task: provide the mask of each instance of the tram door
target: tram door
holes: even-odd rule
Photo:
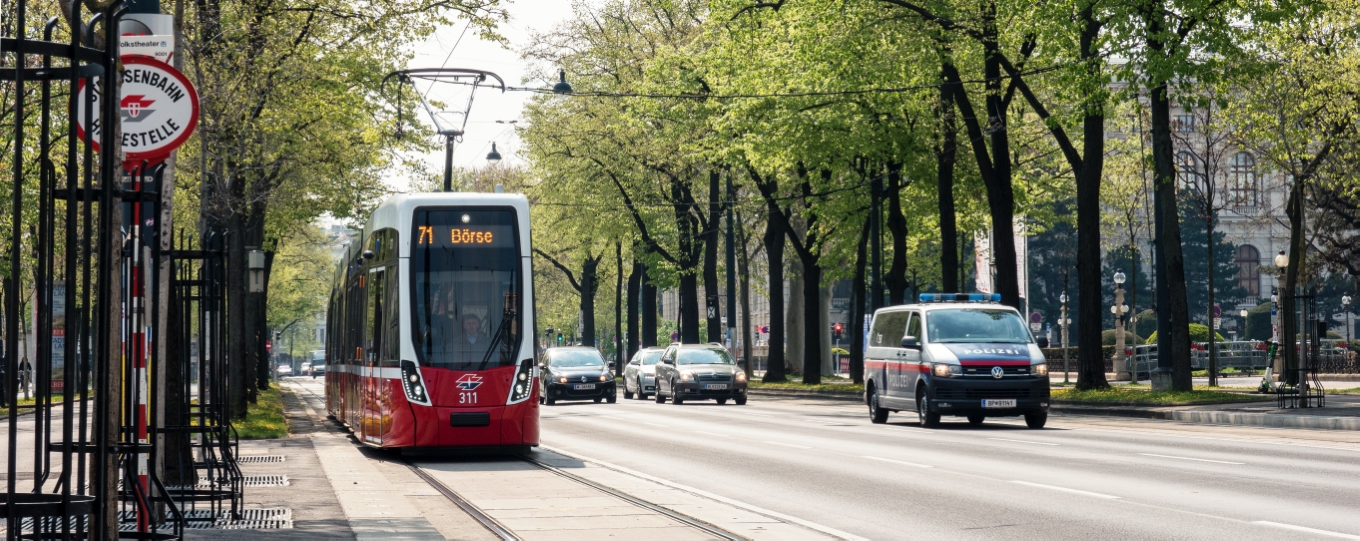
[[[386,350],[383,343],[386,337],[387,295],[386,268],[380,267],[369,271],[368,280],[367,318],[365,328],[367,349],[364,361],[364,378],[361,386],[363,411],[362,427],[363,439],[366,443],[382,444],[383,392],[384,384],[382,377],[383,356]]]

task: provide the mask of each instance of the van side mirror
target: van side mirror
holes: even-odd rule
[[[901,343],[901,347],[906,348],[916,349],[920,347],[916,337],[912,336],[907,336],[902,339]]]
[[[1049,341],[1047,337],[1037,337],[1036,340],[1036,344],[1041,348],[1049,348]]]

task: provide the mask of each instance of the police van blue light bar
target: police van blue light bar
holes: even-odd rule
[[[949,293],[938,293],[934,294],[919,294],[919,302],[923,303],[938,302],[1000,302],[1001,298],[1000,294],[985,294],[977,293],[971,294]]]

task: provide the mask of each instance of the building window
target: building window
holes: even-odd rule
[[[1253,246],[1244,244],[1237,247],[1236,262],[1238,269],[1237,275],[1240,286],[1247,291],[1251,297],[1260,297],[1260,252]]]
[[[1175,122],[1175,128],[1178,132],[1185,133],[1193,132],[1195,127],[1195,116],[1192,114],[1182,114],[1176,115]]]
[[[1255,169],[1256,164],[1253,156],[1246,152],[1238,152],[1231,158],[1230,169],[1231,167],[1232,184],[1229,191],[1229,204],[1236,206],[1248,206],[1253,207],[1259,205],[1259,199],[1257,183],[1257,175]]]
[[[1183,185],[1192,187],[1199,186],[1201,176],[1197,165],[1197,161],[1194,155],[1187,151],[1180,151],[1177,156],[1177,168]]]

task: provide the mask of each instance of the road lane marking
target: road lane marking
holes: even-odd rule
[[[701,434],[713,436],[726,438],[731,436],[724,434],[700,431],[696,431],[696,433]]]
[[[767,509],[678,483],[607,462],[587,457],[546,445],[540,445],[542,449],[595,464],[621,473],[626,474],[722,503],[740,508],[753,513],[788,523],[795,524],[847,541],[868,541],[866,538],[816,523]]]
[[[1253,523],[1285,529],[1311,533],[1320,535],[1347,539],[1360,540],[1360,536],[1311,528],[1307,527],[1267,521],[1256,521]]]
[[[1165,458],[1185,460],[1236,465],[1246,465],[1246,463],[1215,460],[1195,458],[1165,455],[1144,453],[1137,453],[1144,456]]]
[[[987,438],[989,439],[999,441],[1015,442],[1022,443],[1042,445],[1053,446],[1058,446],[1061,444],[1052,443],[1048,443],[1032,441],[1022,440],[1007,439],[1001,438]]]
[[[793,448],[804,449],[811,449],[811,447],[780,442],[767,440],[765,443],[784,446]]]
[[[664,428],[672,428],[670,427],[671,426],[654,423],[648,422],[643,422],[643,424],[645,424],[657,427]]]
[[[902,461],[878,457],[872,456],[863,456],[863,458],[903,465],[921,468],[934,468],[934,466]]]
[[[1011,480],[1012,483],[1034,487],[1066,492],[1071,493],[1107,499],[1120,499],[1120,497],[1116,496],[1092,492],[1068,488],[1016,480]]]

